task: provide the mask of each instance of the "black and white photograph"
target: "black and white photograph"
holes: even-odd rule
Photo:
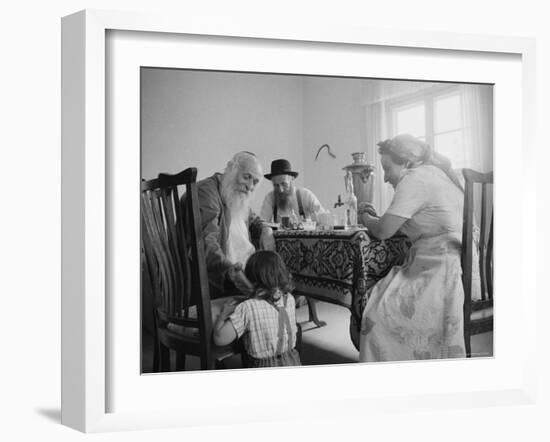
[[[546,2],[395,0],[372,2],[362,0],[196,1],[86,0],[5,2],[2,23],[3,195],[2,230],[3,357],[0,441],[104,442],[201,441],[247,442],[381,440],[406,442],[549,441],[550,417],[548,256],[550,248],[549,159],[550,31]]]
[[[493,85],[431,81],[140,67],[141,216],[141,373],[146,373],[431,360],[493,357]]]

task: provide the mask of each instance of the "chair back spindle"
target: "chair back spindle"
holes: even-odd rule
[[[493,211],[492,196],[493,172],[481,173],[468,169],[463,169],[465,182],[462,247],[462,261],[464,296],[464,333],[466,352],[467,357],[471,357],[471,336],[493,330]],[[480,288],[473,286],[477,280],[474,276],[474,266],[479,270]],[[475,235],[477,223],[475,218],[479,218],[479,236]],[[481,299],[474,299],[473,295],[479,289]],[[476,191],[480,191],[480,197],[478,197]],[[476,254],[473,247],[477,247]]]

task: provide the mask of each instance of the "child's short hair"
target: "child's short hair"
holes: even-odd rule
[[[250,256],[246,264],[245,270],[245,274],[248,279],[254,286],[258,290],[266,290],[272,298],[278,290],[285,293],[291,292],[294,288],[292,282],[291,276],[279,254],[273,251],[262,250],[256,252]]]

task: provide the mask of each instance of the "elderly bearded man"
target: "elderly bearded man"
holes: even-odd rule
[[[316,196],[309,189],[303,188],[299,188],[294,185],[294,179],[298,176],[298,172],[292,170],[290,162],[285,159],[278,159],[271,162],[271,173],[263,176],[272,181],[274,190],[266,195],[261,209],[260,216],[267,221],[280,222],[283,216],[287,216],[292,217],[293,213],[302,217],[315,219],[316,214],[325,211]]]
[[[226,295],[235,294],[235,288],[245,294],[249,289],[243,269],[248,257],[256,250],[251,240],[258,241],[261,249],[275,250],[275,245],[272,231],[250,208],[250,202],[256,187],[262,178],[262,168],[255,155],[248,152],[238,152],[228,163],[223,174],[217,173],[198,182],[197,186],[202,232],[204,243],[211,298],[216,298]]]

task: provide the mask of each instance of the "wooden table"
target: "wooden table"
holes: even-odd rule
[[[310,318],[318,326],[326,325],[317,316],[314,300],[319,300],[346,307],[353,312],[354,303],[359,301],[374,284],[388,273],[391,267],[402,263],[410,246],[408,239],[403,236],[396,236],[386,240],[380,240],[370,237],[366,229],[357,229],[353,230],[316,230],[312,231],[294,230],[279,230],[274,232],[277,251],[282,257],[292,275],[296,289],[294,293],[307,296]]]

